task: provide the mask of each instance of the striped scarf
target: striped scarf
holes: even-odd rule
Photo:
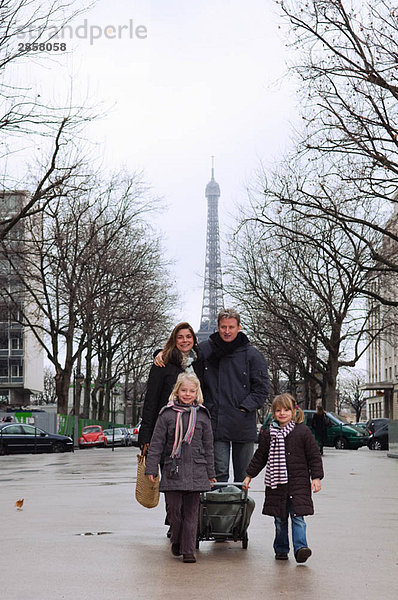
[[[197,417],[198,405],[184,406],[176,404],[172,404],[173,410],[177,412],[176,419],[175,434],[173,446],[171,454],[171,458],[179,458],[181,454],[181,449],[182,443],[190,444],[193,438]],[[185,412],[189,412],[189,417],[188,426],[185,435],[183,435],[183,431],[182,414]]]
[[[270,427],[270,447],[268,459],[265,472],[265,485],[273,489],[277,487],[278,484],[286,484],[288,481],[288,477],[285,450],[285,437],[295,428],[295,422],[292,420],[285,426],[281,428],[276,421],[273,421]]]

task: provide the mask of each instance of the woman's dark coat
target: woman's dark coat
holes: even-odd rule
[[[148,452],[146,466],[146,474],[157,475],[160,462],[163,455],[165,456],[160,485],[160,491],[206,491],[210,489],[209,479],[215,478],[213,447],[213,436],[209,413],[205,407],[199,406],[194,434],[190,444],[183,443],[181,447],[181,457],[173,460],[170,455],[173,447],[177,412],[168,406],[162,409],[157,421]],[[189,412],[183,412],[182,417],[184,435],[187,429],[189,418]],[[173,478],[172,473],[173,461],[178,467],[178,476]]]
[[[183,372],[183,368],[181,367],[175,354],[173,353],[165,367],[159,367],[152,365],[149,375],[146,394],[143,407],[142,420],[140,427],[138,442],[142,445],[150,442],[159,412],[167,404],[173,388],[179,374]],[[197,347],[195,347],[195,351],[199,357],[193,363],[194,371],[202,383],[203,364]]]
[[[287,518],[287,500],[291,502],[293,516],[301,516],[314,514],[314,508],[312,500],[311,479],[322,479],[324,475],[322,461],[318,446],[313,435],[308,427],[303,424],[296,424],[295,428],[285,437],[286,461],[288,476],[288,484],[279,485],[274,490],[266,485],[263,514],[274,516],[285,519]],[[268,460],[270,444],[270,436],[269,429],[260,435],[259,445],[247,469],[247,474],[253,478],[264,468]]]
[[[313,416],[311,424],[315,434],[317,441],[321,444],[325,444],[327,440],[328,436],[327,431],[327,426],[328,418],[325,413],[320,414],[316,413]]]

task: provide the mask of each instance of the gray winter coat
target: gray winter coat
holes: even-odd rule
[[[213,334],[208,340],[200,344],[204,362],[204,385],[203,390],[206,406],[210,411],[215,440],[220,441],[245,442],[257,442],[256,417],[256,410],[263,406],[269,392],[269,381],[267,364],[262,354],[251,345],[247,337],[243,335],[244,344],[236,349],[230,354],[223,356],[217,365],[210,360],[213,349],[213,342],[212,337],[219,334]]]
[[[200,406],[198,411],[195,429],[191,444],[182,443],[181,456],[177,459],[172,459],[170,455],[173,447],[177,412],[170,407],[166,406],[161,411],[155,426],[148,453],[146,465],[146,474],[157,475],[162,453],[165,457],[160,484],[160,491],[206,491],[211,489],[209,480],[215,477],[213,446],[213,437],[209,414],[205,407]],[[184,435],[188,427],[189,412],[182,413],[183,430]],[[178,476],[173,476],[173,466],[178,466]]]
[[[296,424],[295,428],[286,436],[285,441],[286,462],[288,474],[288,484],[278,485],[275,490],[267,486],[265,492],[265,500],[263,510],[263,514],[279,517],[283,519],[287,518],[287,502],[290,498],[294,516],[310,515],[314,513],[311,488],[311,479],[322,479],[324,475],[322,461],[318,446],[310,429],[305,424]],[[255,477],[265,466],[268,460],[270,445],[270,434],[269,429],[260,435],[259,445],[247,469],[247,474],[251,477]]]

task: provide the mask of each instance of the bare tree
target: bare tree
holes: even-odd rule
[[[24,205],[11,216],[5,215],[0,205],[0,240],[4,239],[15,225],[22,219],[43,209],[44,199],[48,200],[67,175],[72,163],[64,162],[60,170],[60,162],[65,159],[65,153],[61,153],[61,148],[78,135],[77,127],[94,116],[81,107],[63,106],[52,106],[42,103],[39,95],[33,90],[15,83],[15,69],[34,56],[35,64],[48,60],[49,54],[39,50],[39,44],[44,44],[56,36],[68,22],[89,7],[89,3],[84,7],[74,0],[46,0],[40,3],[33,0],[1,0],[0,5],[0,159],[2,163],[2,185],[5,190],[15,190],[15,183],[7,178],[7,167],[10,157],[18,156],[15,142],[20,139],[26,141],[28,136],[47,138],[45,162],[41,167],[31,194]]]
[[[39,404],[37,405],[55,404],[57,403],[57,399],[55,381],[55,375],[53,370],[49,367],[45,367],[44,372],[44,391],[34,396],[34,403]]]
[[[163,262],[147,261],[149,247],[153,240],[149,235],[149,227],[144,233],[142,226],[145,213],[151,210],[153,205],[138,175],[130,177],[119,174],[103,185],[95,177],[83,172],[58,189],[58,197],[47,203],[41,220],[30,218],[28,233],[18,247],[9,240],[3,244],[3,252],[10,262],[12,275],[18,285],[13,285],[13,294],[7,287],[2,290],[3,296],[22,311],[24,325],[29,326],[54,366],[59,412],[66,414],[69,386],[74,365],[80,360],[96,321],[86,316],[95,317],[102,302],[114,301],[108,313],[116,324],[120,316],[120,298],[131,301],[140,299],[141,305],[151,302],[151,297],[145,296],[145,292],[151,293],[150,282],[156,281],[157,274],[162,275]],[[142,314],[134,315],[126,310],[126,318],[142,319]],[[105,373],[100,373],[101,380],[109,381],[108,364]],[[141,257],[137,265],[133,262],[137,256]],[[139,231],[143,241],[136,240]]]
[[[369,322],[369,314],[361,295],[365,275],[362,270],[353,260],[353,256],[359,256],[363,250],[355,237],[348,238],[342,228],[321,219],[309,218],[304,220],[288,207],[273,204],[274,199],[267,196],[265,203],[262,199],[253,209],[253,213],[243,220],[231,254],[236,257],[232,269],[234,283],[230,291],[244,307],[245,314],[251,314],[255,331],[264,332],[270,352],[276,352],[270,359],[278,361],[281,368],[289,378],[297,369],[307,381],[308,386],[311,380],[321,386],[324,403],[328,409],[333,409],[336,402],[336,382],[339,369],[343,366],[354,366],[374,335]]]
[[[390,239],[395,245],[398,240],[396,221],[389,220],[397,205],[398,173],[398,113],[397,109],[398,89],[397,67],[398,45],[396,7],[390,0],[368,1],[360,3],[343,0],[310,0],[304,3],[293,0],[283,0],[280,4],[289,23],[294,46],[297,50],[292,68],[303,80],[302,116],[306,125],[298,150],[301,162],[299,171],[294,165],[297,193],[286,200],[298,214],[312,214],[341,225],[350,236],[357,236],[369,251],[357,258],[361,267],[371,278],[375,272],[397,274],[398,267],[397,255],[383,252],[383,239]],[[398,299],[382,288],[377,291],[365,284],[362,291],[385,304],[397,305]],[[344,203],[336,202],[336,181],[344,191]],[[309,163],[303,168],[304,160]]]
[[[361,372],[353,371],[346,375],[341,375],[339,383],[339,394],[343,405],[347,406],[354,410],[357,422],[361,421],[362,410],[366,407],[367,399],[364,394],[364,392],[361,388],[361,385],[365,383],[365,378]]]

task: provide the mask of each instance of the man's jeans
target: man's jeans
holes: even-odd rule
[[[216,476],[217,481],[222,482],[228,482],[229,476],[230,452],[230,448],[232,444],[232,459],[235,482],[242,482],[246,476],[246,470],[252,458],[254,451],[254,443],[252,442],[244,443],[232,442],[214,441],[214,453]]]
[[[292,516],[292,508],[289,502],[288,504],[288,510],[291,519],[293,547],[295,555],[300,548],[307,547],[306,530],[306,524],[303,516]],[[289,553],[288,523],[288,518],[284,520],[278,517],[274,517],[275,525],[275,537],[273,546],[275,553]]]

